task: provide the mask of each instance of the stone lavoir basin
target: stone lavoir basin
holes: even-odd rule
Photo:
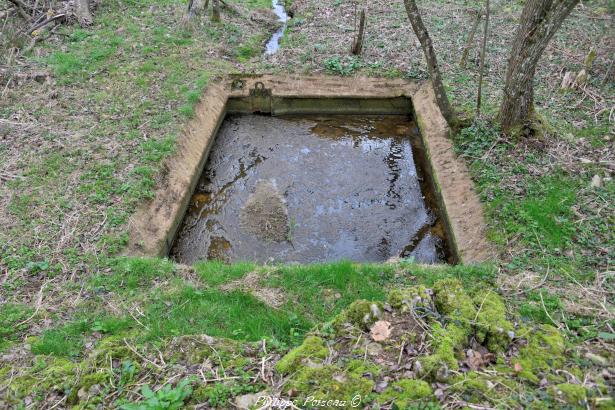
[[[261,263],[308,263],[347,260],[358,262],[380,262],[395,258],[411,258],[420,263],[452,263],[481,261],[490,258],[491,251],[484,237],[483,215],[464,164],[453,155],[446,125],[435,104],[429,84],[380,79],[346,79],[323,77],[288,77],[255,76],[228,78],[210,84],[196,110],[197,114],[180,138],[176,154],[167,161],[155,198],[138,210],[132,222],[130,249],[133,254],[168,256],[179,263],[190,264],[200,260],[220,260],[226,262],[251,261]]]

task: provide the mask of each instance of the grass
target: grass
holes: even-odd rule
[[[607,280],[602,288],[594,288],[595,283],[612,262],[613,253],[606,250],[615,244],[615,237],[607,227],[608,223],[601,214],[606,198],[613,194],[612,184],[601,188],[590,188],[589,183],[595,170],[560,165],[544,154],[544,149],[501,140],[498,130],[485,123],[478,122],[461,131],[455,141],[457,152],[468,160],[479,191],[486,205],[490,228],[489,237],[511,255],[502,263],[503,269],[501,275],[516,277],[526,276],[528,271],[543,279],[542,290],[533,290],[511,299],[511,303],[519,307],[521,316],[527,320],[551,324],[564,328],[573,340],[592,340],[602,328],[614,325],[613,319],[606,316],[597,319],[587,310],[570,311],[570,307],[584,305],[589,300],[600,300],[602,292],[608,293],[611,285]]]
[[[168,278],[175,272],[175,265],[166,259],[144,258],[118,258],[112,263],[113,267],[113,273],[109,275],[98,275],[93,277],[91,283],[93,288],[98,289],[116,290],[122,292],[133,292],[139,288],[143,289],[151,286],[155,279],[159,280]]]
[[[405,264],[401,271],[397,265],[371,264],[355,264],[347,261],[325,264],[265,267],[247,263],[227,265],[216,261],[197,263],[194,268],[195,277],[202,281],[197,283],[182,278],[176,265],[166,259],[152,258],[121,258],[113,259],[110,273],[93,276],[86,287],[95,295],[89,303],[82,304],[71,322],[46,330],[31,343],[35,354],[75,357],[83,353],[85,341],[96,333],[107,335],[138,335],[137,340],[142,344],[159,344],[175,336],[204,334],[243,341],[257,341],[264,338],[293,346],[299,344],[306,333],[316,325],[331,320],[356,299],[383,301],[389,288],[418,283],[432,284],[437,280],[454,277],[463,281],[469,289],[494,281],[495,275],[493,266],[422,267],[411,263]],[[260,275],[259,287],[279,289],[286,298],[286,303],[278,309],[273,309],[251,294],[249,289],[241,288],[230,290],[224,286],[239,281],[251,272]],[[116,307],[114,315],[101,309],[107,302]]]
[[[83,346],[82,334],[90,329],[86,321],[77,321],[72,323],[67,324],[60,327],[45,331],[42,335],[31,344],[31,349],[34,354],[43,355],[48,355],[74,357],[79,355],[82,352]]]
[[[24,305],[7,303],[0,305],[0,351],[8,347],[11,343],[16,341],[18,332],[21,332],[27,329],[27,320],[33,311],[31,307]]]
[[[150,330],[146,339],[163,340],[169,337],[190,334],[206,334],[213,336],[242,340],[253,341],[269,338],[292,344],[299,342],[298,337],[302,336],[310,327],[308,323],[292,313],[274,310],[255,298],[242,292],[236,291],[225,293],[215,290],[201,290],[186,286],[174,292],[163,294],[153,299],[148,309],[144,323]]]
[[[216,261],[209,261],[205,262],[197,262],[194,266],[194,268],[204,282],[211,286],[217,286],[236,280],[240,279],[248,273],[256,268],[256,265],[251,263],[243,263],[227,264]]]

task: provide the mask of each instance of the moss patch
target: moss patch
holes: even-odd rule
[[[320,362],[326,358],[329,353],[324,341],[322,338],[314,336],[308,336],[300,346],[292,350],[276,363],[276,370],[282,373],[290,373],[295,371],[300,364],[305,360],[316,360]]]
[[[577,405],[585,405],[587,402],[587,393],[586,388],[582,386],[569,383],[564,383],[553,386],[552,391],[556,397],[563,400],[567,403]]]
[[[381,318],[383,305],[379,302],[371,302],[364,300],[357,300],[350,305],[346,312],[346,317],[347,321],[356,326],[367,330],[376,321]]]
[[[555,368],[561,367],[564,362],[564,354],[565,348],[564,339],[557,329],[549,325],[543,325],[537,329],[525,329],[528,344],[519,350],[519,359],[514,361],[516,366],[520,366],[519,377],[530,381],[536,383],[540,381],[539,374],[542,372],[549,373]]]
[[[505,350],[509,345],[514,334],[514,328],[512,323],[506,319],[506,309],[503,301],[501,297],[492,291],[488,291],[483,295],[479,294],[475,295],[473,299],[476,306],[478,306],[478,312],[476,318],[476,336],[479,342],[487,346],[490,351],[497,352]]]
[[[433,303],[431,297],[431,293],[428,288],[422,285],[412,286],[413,287],[392,290],[389,294],[387,300],[391,307],[404,311],[413,308],[419,307],[430,308]]]
[[[420,366],[416,367],[422,375],[430,375],[439,380],[444,381],[448,378],[449,374],[448,370],[457,370],[459,367],[457,355],[465,345],[468,339],[469,332],[466,328],[453,324],[449,324],[446,328],[437,323],[432,326],[432,341],[433,353],[419,360]]]
[[[352,363],[345,368],[335,365],[330,365],[314,367],[302,367],[292,379],[289,383],[288,390],[295,390],[298,396],[306,400],[305,407],[310,408],[320,406],[316,402],[332,400],[344,401],[348,403],[357,395],[364,397],[368,395],[372,390],[374,386],[374,381],[363,376],[365,368]]]
[[[453,279],[446,279],[434,283],[434,297],[435,305],[441,315],[446,315],[453,321],[458,323],[461,327],[469,328],[470,324],[476,317],[476,308],[471,297],[465,291],[460,281]]]
[[[379,402],[382,403],[391,402],[398,408],[402,409],[409,408],[414,403],[418,401],[423,401],[429,398],[434,398],[432,390],[429,384],[423,380],[407,379],[402,379],[386,389],[379,397]]]

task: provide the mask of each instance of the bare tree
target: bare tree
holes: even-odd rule
[[[533,82],[538,62],[550,40],[579,1],[580,0],[527,0],[521,15],[520,22],[515,35],[508,63],[503,99],[498,117],[504,131],[507,131],[514,127],[526,125],[534,109],[534,93]]]
[[[486,55],[486,46],[488,35],[489,22],[490,12],[490,5],[489,0],[486,0],[486,6],[485,21],[481,52],[480,61],[479,76],[478,91],[477,96],[476,117],[479,117],[480,115],[482,96],[482,86],[484,74],[484,70]]]
[[[365,9],[360,10],[360,18],[358,35],[353,41],[351,49],[351,53],[355,55],[361,54],[362,49],[363,45],[365,28],[365,22],[366,18]],[[356,16],[356,9],[355,14]],[[355,27],[356,30],[356,24]]]
[[[481,19],[482,17],[482,12],[479,10],[475,12],[476,14],[475,20],[471,30],[470,30],[466,44],[462,53],[462,56],[460,60],[460,67],[465,69],[465,66],[469,52],[472,48],[474,43],[474,37]]]
[[[237,15],[242,16],[240,9],[233,5],[222,0],[189,0],[186,12],[182,18],[182,24],[188,24],[194,16],[207,12],[211,2],[211,21],[216,22],[221,22],[221,8],[223,7],[230,12]]]
[[[424,25],[416,4],[415,0],[404,0],[405,6],[409,20],[415,33],[418,38],[425,56],[437,103],[446,121],[452,126],[455,122],[455,117],[454,112],[451,107],[444,87],[436,56],[431,39],[427,30]]]

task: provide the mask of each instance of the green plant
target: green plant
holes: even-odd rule
[[[455,140],[456,144],[456,152],[463,155],[471,161],[479,160],[488,150],[492,148],[498,150],[495,152],[500,152],[505,145],[497,146],[497,140],[499,136],[499,129],[490,123],[482,121],[475,121],[471,126],[463,129],[458,133]]]
[[[137,368],[133,362],[129,360],[122,362],[120,373],[119,385],[123,388],[123,387],[132,382],[137,371]]]
[[[346,57],[342,60],[337,56],[335,57],[329,58],[324,61],[324,65],[326,70],[330,73],[339,75],[344,76],[348,76],[363,67],[363,65],[359,59],[355,57]]]
[[[186,379],[182,381],[174,388],[170,385],[166,385],[161,389],[156,392],[152,391],[149,385],[144,385],[141,390],[141,393],[145,400],[137,403],[130,403],[122,405],[120,408],[124,410],[174,410],[182,408],[185,400],[192,394],[191,380]]]

